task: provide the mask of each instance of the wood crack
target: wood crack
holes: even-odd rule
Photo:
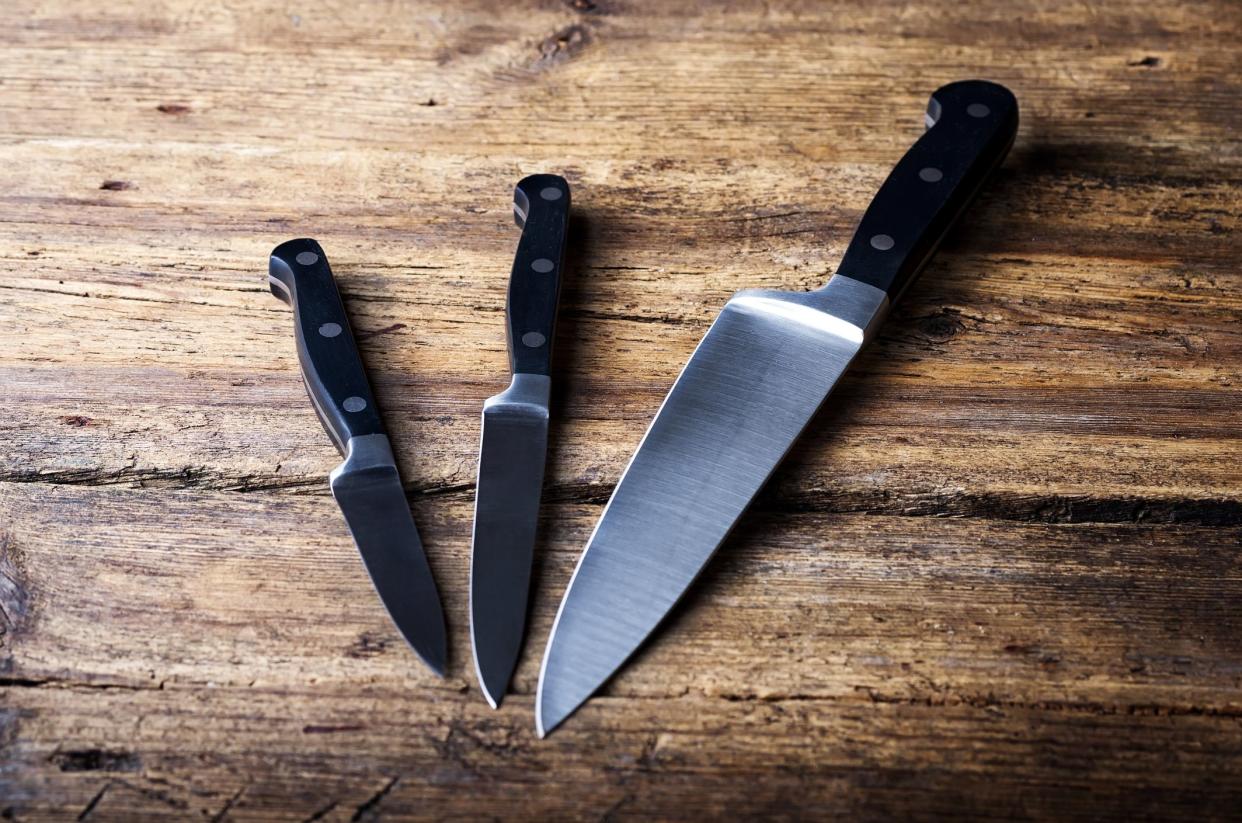
[[[802,493],[762,492],[751,510],[776,514],[864,514],[911,517],[970,518],[1040,524],[1158,524],[1217,527],[1242,526],[1242,500],[1230,498],[1161,498],[1130,496],[1053,495],[1006,493],[971,493],[965,492],[897,494],[890,491],[816,490]]]
[[[865,686],[857,689],[865,694],[870,702],[880,704],[923,706],[932,708],[959,705],[983,709],[1062,712],[1103,716],[1136,716],[1175,717],[1182,716],[1215,717],[1234,719],[1242,718],[1242,706],[1227,705],[1215,706],[1144,703],[1135,704],[1094,701],[1044,700],[1026,701],[997,699],[993,696],[949,693],[917,697],[885,695]],[[810,696],[782,696],[779,701],[823,699]],[[744,695],[724,699],[739,701],[768,698],[751,698]]]
[[[164,691],[165,681],[161,681],[148,685],[117,683],[98,683],[94,682],[59,678],[26,678],[6,675],[0,677],[0,688],[42,688],[65,689],[87,689],[103,691]]]
[[[99,790],[88,802],[78,815],[76,819],[79,821],[85,821],[92,813],[107,792],[113,786],[113,781],[110,780],[105,782]]]
[[[822,488],[806,490],[763,490],[748,511],[772,514],[859,514],[885,516],[981,519],[1036,524],[1158,524],[1216,527],[1242,527],[1242,501],[1231,497],[1205,498],[1039,494],[1004,492],[898,492],[891,489]],[[267,492],[320,495],[327,492],[326,478],[319,476],[234,475],[198,467],[174,469],[71,470],[0,473],[0,483],[42,483],[50,486],[123,487],[176,491],[195,490],[244,493]],[[545,487],[543,504],[602,505],[610,499],[616,484],[569,484]],[[424,498],[465,498],[474,495],[474,482],[404,486],[408,496]]]
[[[334,810],[335,810],[339,803],[337,800],[333,800],[320,808],[302,821],[302,823],[313,823],[322,819]]]
[[[242,786],[238,791],[233,794],[225,803],[221,809],[211,818],[211,823],[222,823],[247,789],[247,786]]]
[[[376,811],[377,808],[386,795],[394,788],[400,777],[393,777],[377,792],[368,799],[359,805],[350,819],[352,823],[357,823],[362,820],[364,816]]]

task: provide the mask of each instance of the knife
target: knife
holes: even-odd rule
[[[511,272],[506,309],[506,322],[511,378],[509,388],[484,402],[476,495],[470,582],[471,637],[476,673],[484,696],[493,708],[498,708],[514,670],[523,640],[532,560],[545,462],[549,414],[551,346],[553,342],[570,203],[570,186],[561,176],[541,174],[521,179],[514,191],[514,220],[522,231]]]
[[[764,289],[739,292],[726,304],[668,394],[603,512],[572,577],[557,614],[544,656],[536,698],[536,726],[543,737],[593,694],[635,652],[691,584],[881,321],[1011,147],[1018,125],[1018,103],[1006,88],[989,82],[965,81],[948,84],[933,93],[925,115],[928,129],[896,165],[867,209],[834,277],[822,288],[805,294]]]
[[[331,491],[342,511],[372,581],[393,622],[424,663],[438,675],[444,676],[447,658],[446,630],[438,592],[405,496],[392,451],[365,372],[329,265],[321,246],[314,239],[296,239],[281,244],[272,251],[269,267],[269,287],[274,295],[292,306],[298,355],[302,376],[317,416],[345,460],[329,475]]]

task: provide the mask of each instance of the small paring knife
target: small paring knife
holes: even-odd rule
[[[485,699],[497,709],[511,679],[522,645],[546,454],[549,413],[551,350],[554,337],[570,205],[570,189],[563,177],[542,174],[525,177],[514,190],[514,220],[522,231],[512,268],[506,307],[506,321],[511,377],[509,388],[484,402],[475,507],[470,583],[471,638],[477,676]]]
[[[297,349],[303,380],[321,423],[345,459],[329,476],[332,493],[343,513],[369,575],[393,622],[420,658],[438,675],[444,676],[447,659],[446,630],[440,598],[396,468],[394,457],[324,251],[314,239],[295,239],[282,244],[271,253],[268,283],[273,294],[293,307]]]
[[[1006,88],[989,82],[965,81],[943,86],[932,95],[926,114],[927,130],[893,169],[864,215],[834,277],[823,288],[806,294],[757,289],[736,294],[725,306],[670,391],[615,490],[579,562],[561,604],[545,652],[536,699],[536,727],[541,736],[552,730],[608,680],[649,636],[703,568],[865,343],[872,339],[890,307],[916,276],[1012,145],[1018,126],[1018,103]]]

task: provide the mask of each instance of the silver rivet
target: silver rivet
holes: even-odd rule
[[[338,336],[342,331],[342,327],[338,324],[330,322],[329,323],[325,323],[319,327],[318,332],[322,337],[331,338]]]
[[[295,259],[298,264],[305,266],[309,266],[314,264],[319,261],[319,257],[315,252],[305,251],[296,255]]]
[[[878,234],[870,237],[870,245],[877,250],[884,251],[890,250],[894,246],[895,242],[891,236],[884,234]]]
[[[558,187],[550,186],[542,189],[540,193],[541,198],[545,200],[552,201],[560,199],[562,195],[562,191]]]
[[[980,118],[987,117],[990,113],[990,109],[987,105],[979,103],[973,103],[968,106],[966,110],[971,117]]]
[[[538,347],[544,344],[546,339],[541,333],[532,331],[523,334],[521,339],[523,344],[532,348]]]
[[[350,396],[343,401],[342,405],[345,411],[350,412],[359,412],[366,408],[367,404],[363,398],[356,396]]]
[[[540,258],[533,261],[531,265],[531,269],[538,273],[548,273],[554,269],[554,264],[550,259],[544,258]]]
[[[943,173],[938,169],[933,167],[926,167],[917,172],[920,179],[926,182],[933,183],[940,181],[943,177]]]

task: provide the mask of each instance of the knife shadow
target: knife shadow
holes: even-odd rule
[[[575,377],[583,373],[587,359],[582,330],[584,326],[577,319],[581,309],[588,300],[584,292],[590,283],[576,275],[589,269],[597,242],[593,219],[582,211],[572,210],[569,220],[553,351],[552,385],[546,466],[540,505],[540,518],[532,560],[531,583],[527,602],[526,629],[520,661],[526,660],[539,603],[560,603],[560,592],[550,591],[559,581],[547,578],[553,571],[547,557],[547,548],[556,542],[556,518],[550,516],[550,506],[565,502],[555,489],[563,485],[560,469],[566,462],[565,443],[559,435],[566,420]],[[545,636],[538,639],[541,644],[547,640]],[[542,659],[542,644],[537,657]],[[510,693],[516,692],[511,684]]]

